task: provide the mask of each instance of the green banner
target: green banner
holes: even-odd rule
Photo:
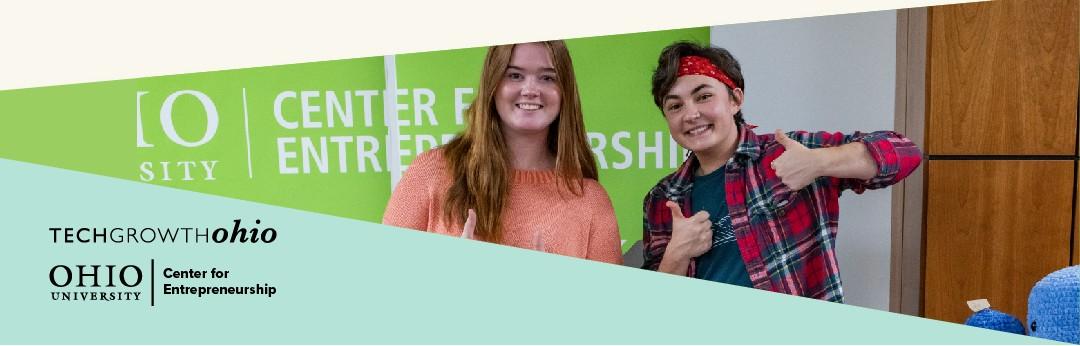
[[[486,48],[467,49],[201,73],[0,92],[0,111],[6,122],[0,129],[0,157],[367,221],[379,222],[395,180],[418,153],[445,143],[463,128],[463,113],[473,98]],[[600,180],[614,202],[625,250],[641,239],[641,201],[646,191],[680,163],[684,153],[670,138],[649,93],[651,72],[661,48],[677,40],[708,42],[708,28],[687,29],[567,40],[577,74],[588,136],[600,167]],[[387,117],[397,117],[399,136],[390,136]],[[390,81],[397,85],[396,92],[387,92]],[[385,112],[393,101],[396,114]]]

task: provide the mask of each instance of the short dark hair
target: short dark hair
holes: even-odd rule
[[[659,57],[657,66],[652,77],[652,93],[656,106],[662,110],[664,98],[673,86],[677,78],[680,59],[686,56],[700,56],[706,58],[727,75],[738,88],[745,90],[745,85],[739,62],[729,51],[723,48],[701,45],[692,42],[683,41],[672,44],[664,48]],[[736,124],[741,125],[745,123],[741,110],[734,115]],[[734,98],[735,94],[731,88],[727,88],[730,97]]]

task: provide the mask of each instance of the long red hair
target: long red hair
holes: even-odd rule
[[[477,96],[467,111],[467,122],[463,133],[445,145],[444,152],[453,183],[446,195],[443,218],[448,224],[463,225],[468,209],[474,209],[477,215],[475,233],[477,239],[493,242],[500,241],[502,213],[509,195],[512,172],[508,149],[501,130],[500,118],[495,107],[495,95],[510,63],[513,45],[501,45],[488,48]],[[540,42],[548,49],[554,65],[561,98],[560,112],[549,128],[547,148],[555,157],[555,170],[561,181],[572,194],[579,195],[583,193],[583,178],[598,179],[596,165],[588,144],[571,57],[563,40]]]

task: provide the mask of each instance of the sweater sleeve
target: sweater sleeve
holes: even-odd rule
[[[432,231],[427,228],[432,224],[429,219],[433,215],[432,202],[433,194],[431,183],[441,173],[436,161],[439,154],[433,151],[429,151],[417,157],[402,176],[392,194],[384,212],[382,224],[417,230]]]
[[[617,219],[610,199],[606,191],[598,182],[588,180],[589,187],[595,197],[589,200],[593,201],[591,206],[592,214],[589,230],[589,246],[587,254],[587,259],[621,265],[623,262],[621,248],[621,238],[618,227]]]

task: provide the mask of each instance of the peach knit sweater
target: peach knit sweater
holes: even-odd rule
[[[501,244],[533,249],[536,232],[540,232],[544,251],[570,256],[612,263],[621,264],[621,243],[614,211],[607,193],[596,180],[585,179],[584,193],[580,196],[565,192],[560,197],[556,183],[558,179],[555,171],[534,171],[514,170],[508,200],[503,210]],[[442,149],[438,148],[426,152],[417,157],[405,172],[392,195],[383,217],[383,224],[456,236],[462,234],[462,225],[446,225],[442,219],[442,206],[451,181]]]

